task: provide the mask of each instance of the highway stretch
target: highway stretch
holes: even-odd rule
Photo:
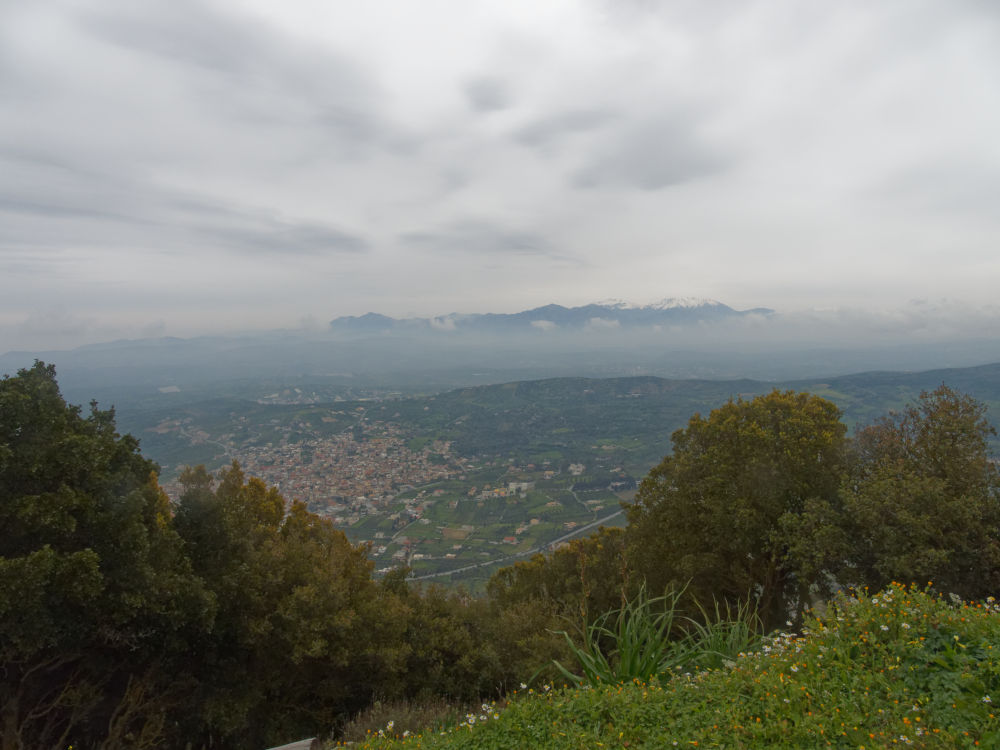
[[[504,557],[459,567],[451,570],[416,576],[410,576],[407,580],[418,581],[444,577],[480,568],[499,564],[530,556],[548,549],[552,549],[557,545],[582,533],[599,526],[622,514],[624,510],[620,510],[587,524],[542,545]]]

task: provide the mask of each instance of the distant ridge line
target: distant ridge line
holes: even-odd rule
[[[682,325],[755,315],[769,315],[775,312],[769,308],[759,307],[746,310],[738,310],[715,300],[695,298],[668,298],[646,305],[638,305],[618,300],[612,300],[573,307],[550,304],[515,313],[452,313],[440,316],[396,319],[379,313],[369,312],[359,316],[345,316],[336,318],[329,323],[332,331],[366,333],[419,329],[448,331],[465,330],[509,332],[534,328],[541,331],[560,329],[603,329],[619,327],[653,327],[659,325]]]

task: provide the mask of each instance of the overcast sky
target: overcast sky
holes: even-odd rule
[[[0,348],[42,348],[110,338],[325,324],[331,317],[377,311],[395,316],[518,310],[553,302],[571,306],[614,297],[642,303],[673,296],[710,297],[742,309],[965,309],[994,314],[1000,276],[1000,2],[968,1],[637,0],[513,1],[150,0],[0,1]]]

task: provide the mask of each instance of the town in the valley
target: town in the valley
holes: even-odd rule
[[[600,525],[622,525],[621,502],[633,495],[635,483],[620,466],[610,466],[611,457],[598,455],[590,465],[551,457],[527,464],[510,458],[471,458],[458,455],[449,441],[411,436],[402,425],[389,421],[360,419],[350,428],[331,435],[316,435],[308,423],[292,421],[270,425],[270,440],[263,442],[258,433],[251,438],[234,430],[215,436],[187,420],[166,420],[155,428],[161,433],[174,432],[196,444],[211,445],[240,464],[244,472],[278,488],[287,500],[304,502],[311,511],[329,519],[355,542],[366,542],[377,569],[382,572],[406,564],[413,576],[446,579],[454,575],[469,583],[485,579],[496,565],[524,558],[595,530]],[[181,489],[176,482],[165,482],[167,492],[176,498]]]

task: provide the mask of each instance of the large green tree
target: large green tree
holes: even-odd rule
[[[233,747],[276,744],[288,738],[330,732],[339,721],[368,704],[374,694],[391,691],[407,655],[402,638],[408,613],[395,594],[373,582],[366,548],[352,545],[330,522],[308,512],[300,502],[287,503],[277,490],[254,478],[247,479],[236,463],[221,473],[218,483],[201,467],[188,470],[180,477],[185,488],[176,510],[175,526],[187,544],[194,568],[218,600],[218,612],[211,632],[191,651],[189,669],[197,688],[191,700],[200,710],[186,718],[185,734],[207,745]]]
[[[994,594],[1000,589],[1000,487],[996,465],[990,460],[988,438],[996,433],[985,417],[986,408],[980,403],[943,385],[932,392],[922,393],[918,402],[859,431],[854,442],[852,469],[843,487],[843,540],[849,542],[839,549],[839,564],[833,566],[838,579],[845,583],[863,584],[879,588],[894,580],[921,583],[933,580],[939,588],[972,599]]]
[[[562,631],[574,636],[581,635],[593,620],[605,612],[620,607],[629,594],[629,573],[624,555],[624,533],[621,528],[603,528],[586,538],[572,540],[547,555],[538,554],[527,560],[498,570],[487,583],[487,594],[497,627],[496,648],[500,649],[515,685],[539,670],[540,679],[556,679],[561,675],[551,662],[555,659],[565,661],[570,657]]]
[[[189,569],[180,540],[171,528],[169,503],[156,482],[156,466],[139,454],[137,440],[116,433],[113,411],[101,411],[93,403],[88,414],[62,400],[52,366],[39,363],[0,381],[0,603],[0,749],[33,748],[156,746],[162,741],[169,712],[183,698],[169,680],[172,662],[210,617],[215,603]]]
[[[553,612],[563,628],[567,625],[583,628],[596,616],[620,606],[628,597],[629,574],[624,555],[624,533],[621,528],[602,528],[590,536],[572,540],[547,555],[537,554],[530,559],[498,570],[491,578],[487,587],[488,595],[495,606],[502,610],[524,602],[533,602],[535,606]]]
[[[753,597],[766,624],[772,627],[809,603],[815,585],[821,583],[821,571],[800,563],[799,533],[803,514],[818,506],[836,506],[845,457],[846,431],[835,404],[810,394],[775,391],[748,401],[737,398],[712,411],[707,418],[695,413],[687,427],[673,433],[673,451],[643,480],[633,504],[628,507],[627,551],[630,564],[652,590],[687,587],[688,593],[706,604],[713,598],[729,600]]]

